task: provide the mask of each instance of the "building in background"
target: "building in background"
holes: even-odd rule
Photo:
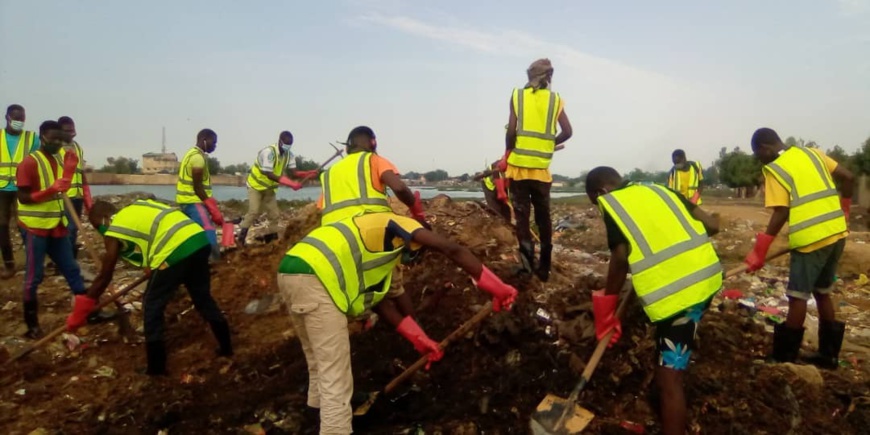
[[[147,175],[150,174],[173,174],[177,173],[179,165],[178,156],[174,153],[168,153],[166,149],[166,135],[164,126],[162,133],[162,149],[160,153],[147,153],[142,155],[142,173]]]

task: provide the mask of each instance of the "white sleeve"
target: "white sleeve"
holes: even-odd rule
[[[293,170],[297,169],[296,159],[295,155],[291,153],[289,153],[289,158],[287,162],[286,169]]]
[[[266,172],[272,172],[274,169],[275,158],[275,154],[270,146],[263,149],[258,153],[257,162],[260,167],[261,171]]]

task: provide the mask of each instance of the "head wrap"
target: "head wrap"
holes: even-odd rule
[[[525,87],[528,88],[530,87],[536,90],[546,88],[551,80],[554,69],[549,59],[543,58],[532,63],[527,70],[528,82]]]

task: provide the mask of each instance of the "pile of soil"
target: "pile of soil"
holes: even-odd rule
[[[87,345],[71,352],[60,342],[0,368],[0,431],[25,434],[42,427],[49,433],[210,433],[316,433],[316,418],[305,406],[307,373],[303,354],[276,292],[275,273],[285,251],[319,223],[314,205],[292,211],[282,242],[227,252],[213,271],[212,293],[232,325],[236,354],[231,360],[214,356],[215,341],[183,291],[166,311],[170,377],[152,378],[136,373],[145,364],[142,346],[120,340],[113,325],[93,326],[82,335]],[[379,398],[366,416],[354,419],[355,432],[382,434],[405,433],[527,433],[530,415],[547,392],[567,397],[594,347],[589,299],[590,291],[602,287],[607,260],[600,255],[603,232],[596,219],[589,217],[586,227],[566,230],[576,242],[558,247],[553,275],[548,283],[516,275],[515,241],[511,227],[476,202],[454,202],[443,196],[425,202],[433,229],[464,245],[521,293],[513,311],[491,315],[481,326],[447,349],[443,360],[415,376],[391,396]],[[770,347],[770,335],[737,308],[712,308],[701,324],[699,346],[685,380],[692,426],[699,433],[864,433],[870,421],[870,387],[862,370],[843,368],[835,372],[821,371],[821,386],[815,374],[761,362]],[[579,402],[597,415],[587,433],[626,433],[630,422],[652,434],[659,431],[650,393],[654,386],[655,348],[651,328],[639,307],[633,306],[624,324],[623,338],[608,351]],[[418,305],[418,321],[433,339],[442,339],[481,308],[488,299],[462,271],[438,253],[427,253],[420,264],[410,266],[404,274],[404,288]],[[419,357],[411,346],[382,321],[364,333],[354,324],[351,346],[356,391],[377,391]],[[57,313],[43,317],[47,327],[61,324],[69,299],[60,285],[52,284],[41,294],[43,306],[50,304]],[[0,312],[2,324],[20,323],[18,310]],[[8,340],[4,344],[12,354],[26,343]],[[2,288],[4,298],[15,293]]]

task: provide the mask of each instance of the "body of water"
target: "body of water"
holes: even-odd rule
[[[161,185],[96,185],[91,187],[93,196],[104,195],[116,195],[134,192],[149,192],[160,198],[175,200],[175,186]],[[287,188],[278,188],[277,195],[279,199],[290,200],[315,200],[320,196],[321,190],[319,186],[304,187],[297,191]],[[415,190],[419,190],[423,199],[431,198],[442,193],[454,198],[468,198],[483,199],[483,191],[443,191],[433,188],[411,188]],[[235,199],[240,200],[247,200],[247,188],[236,186],[213,186],[213,195],[219,201]],[[574,192],[553,192],[552,198],[577,196],[582,194]]]

